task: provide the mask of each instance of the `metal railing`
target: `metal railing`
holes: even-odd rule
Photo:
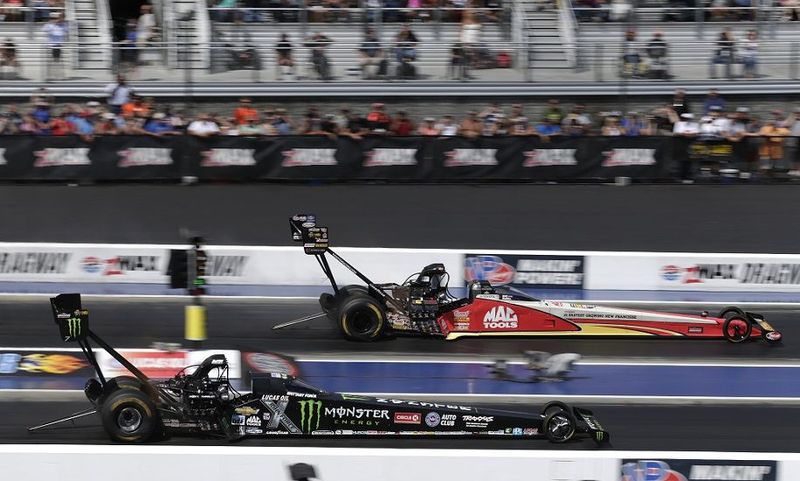
[[[577,67],[577,56],[576,41],[578,24],[572,4],[571,0],[558,0],[559,26],[559,32],[564,44],[568,65],[573,68]]]
[[[339,8],[318,7],[305,5],[301,7],[244,8],[240,7],[231,8],[209,7],[208,11],[212,21],[224,23],[232,22],[237,18],[246,23],[264,23],[268,22],[289,23],[323,23],[346,22],[383,23],[400,23],[415,20],[440,23],[459,23],[464,10],[472,10],[481,22],[501,23],[506,21],[507,8],[469,8],[445,7],[423,8],[392,8],[380,6],[374,7],[366,6]]]
[[[707,80],[713,77],[742,79],[741,85],[745,82],[800,80],[800,42],[771,41],[762,43],[753,63],[736,49],[733,56],[719,55],[717,43],[710,41],[668,42],[667,56],[660,59],[648,54],[648,40],[627,44],[619,37],[600,42],[577,42],[576,49],[580,52],[581,70],[556,69],[549,71],[528,67],[529,43],[518,35],[513,41],[483,42],[462,52],[456,42],[426,42],[415,47],[416,58],[410,62],[412,73],[402,72],[394,43],[383,43],[381,57],[385,62],[373,59],[362,68],[361,41],[335,42],[324,48],[324,54],[316,55],[298,39],[293,38],[293,66],[285,72],[277,66],[275,44],[243,45],[229,44],[223,39],[215,39],[206,46],[184,44],[179,47],[184,59],[201,59],[207,56],[213,60],[209,69],[199,61],[181,61],[173,66],[166,62],[173,45],[169,42],[154,42],[143,47],[115,44],[111,50],[114,61],[111,69],[85,71],[71,66],[69,60],[82,49],[97,51],[102,47],[95,44],[72,42],[61,45],[61,59],[57,60],[46,42],[18,42],[15,47],[18,66],[0,66],[0,80],[47,82],[64,81],[110,81],[117,72],[134,81],[168,81],[190,85],[197,82],[210,83],[298,81],[308,82],[415,81],[531,82],[606,82],[656,80]]]

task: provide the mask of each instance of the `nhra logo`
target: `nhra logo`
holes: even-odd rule
[[[465,279],[467,282],[476,281],[488,281],[493,285],[502,285],[511,283],[514,279],[516,272],[514,268],[510,264],[504,263],[502,257],[487,255],[472,257],[465,258]]]
[[[68,166],[92,165],[88,156],[90,148],[46,148],[34,152],[36,159],[34,163],[34,167]]]
[[[446,158],[444,162],[444,167],[482,166],[494,166],[499,164],[496,158],[497,149],[453,149],[445,153]]]
[[[416,155],[417,149],[374,148],[366,153],[366,159],[364,163],[364,167],[408,166],[417,165]]]
[[[677,471],[671,470],[669,465],[662,461],[648,460],[644,460],[633,463],[627,463],[622,465],[622,476],[621,481],[688,481],[686,477]]]
[[[573,166],[578,164],[575,155],[576,149],[536,149],[524,152],[525,159],[523,163],[523,167],[565,166]]]
[[[173,161],[171,155],[172,149],[168,148],[146,148],[132,147],[119,152],[120,160],[117,167],[123,168],[141,166],[172,165]]]
[[[509,307],[500,305],[492,308],[485,315],[483,321],[483,325],[485,329],[516,329],[518,326],[518,319],[516,313]]]
[[[642,166],[653,165],[656,163],[655,154],[655,149],[613,149],[602,153],[605,157],[602,163],[602,167],[635,166]]]
[[[201,167],[218,167],[241,166],[252,166],[256,164],[254,156],[255,149],[243,149],[221,148],[217,148],[202,152],[203,159],[201,161]]]
[[[336,166],[337,162],[335,157],[336,149],[302,148],[297,148],[288,150],[282,152],[284,159],[282,162],[282,167],[296,167],[319,166]]]
[[[96,274],[102,271],[102,276],[121,275],[127,272],[158,272],[159,256],[118,256],[107,259],[103,259],[93,256],[87,256],[82,259],[80,264],[83,271],[90,274]]]

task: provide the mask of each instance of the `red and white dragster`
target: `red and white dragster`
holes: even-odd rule
[[[533,298],[512,288],[491,286],[487,281],[473,281],[468,284],[468,296],[462,299],[451,296],[447,288],[449,277],[442,264],[431,264],[402,284],[375,284],[328,247],[327,227],[317,227],[313,215],[295,215],[290,220],[293,239],[304,244],[305,253],[316,257],[334,290],[334,294],[324,293],[320,298],[322,313],[275,326],[278,329],[320,317],[327,317],[335,323],[346,338],[358,341],[374,341],[392,334],[413,334],[439,337],[449,340],[472,336],[632,336],[678,338],[715,338],[737,343],[760,337],[769,343],[778,343],[783,336],[760,315],[732,307],[725,308],[717,316],[667,313],[567,302],[547,301]],[[333,257],[365,283],[340,287],[336,283],[326,255]]]

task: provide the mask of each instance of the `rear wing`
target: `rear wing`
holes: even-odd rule
[[[320,227],[316,225],[316,216],[312,214],[298,214],[290,217],[290,229],[293,241],[303,244],[304,252],[309,255],[318,255],[323,254],[328,250],[329,244],[327,227]]]
[[[80,294],[62,294],[50,299],[55,323],[58,325],[61,337],[64,342],[78,342],[85,341],[89,333],[88,310],[82,309],[81,304],[81,298]]]

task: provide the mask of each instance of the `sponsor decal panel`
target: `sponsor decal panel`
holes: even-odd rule
[[[316,400],[302,400],[297,403],[300,410],[300,428],[302,432],[308,433],[319,429],[322,412],[323,402]]]
[[[124,168],[142,166],[157,166],[172,165],[173,161],[171,156],[172,148],[133,147],[118,152],[120,159],[117,167]]]
[[[248,166],[252,166],[256,165],[255,155],[255,149],[225,148],[213,148],[202,152],[201,167],[225,167]]]
[[[757,257],[751,260],[730,258],[698,258],[692,259],[660,258],[658,262],[658,272],[654,275],[659,286],[668,287],[672,289],[750,291],[767,289],[777,291],[800,291],[800,263],[793,259],[785,261],[772,259],[761,262]]]
[[[336,153],[336,149],[320,148],[297,148],[293,149],[282,151],[284,158],[281,164],[284,167],[298,167],[321,166],[336,166],[337,162],[335,157]]]
[[[537,167],[560,166],[573,166],[577,165],[577,161],[575,155],[577,149],[535,149],[523,152],[525,159],[523,162],[523,167]]]
[[[44,376],[61,375],[77,375],[90,367],[88,363],[76,353],[67,351],[63,352],[49,351],[45,353],[25,350],[0,353],[0,375]],[[72,327],[74,335],[78,336],[79,322],[75,327]],[[71,326],[67,325],[68,331]]]
[[[602,167],[620,167],[643,166],[648,166],[656,164],[655,149],[633,148],[617,148],[603,152],[604,159],[602,163]]]
[[[624,459],[622,463],[621,481],[776,481],[777,477],[776,471],[777,462],[765,460],[678,460],[672,459],[646,460]]]
[[[509,306],[500,305],[491,308],[485,315],[483,319],[483,328],[488,330],[499,329],[514,329],[518,328],[518,317],[514,310]]]
[[[425,415],[425,422],[427,426],[434,428],[439,426],[441,421],[441,416],[436,412],[430,412]]]
[[[82,270],[88,274],[96,274],[104,276],[117,276],[137,272],[156,273],[160,272],[160,262],[161,257],[156,255],[119,255],[106,258],[91,255],[83,258],[80,262]]]
[[[68,264],[72,254],[67,252],[52,252],[20,251],[4,252],[0,251],[0,274],[27,274],[46,275],[63,274],[67,273]]]
[[[516,288],[539,288],[582,289],[584,284],[584,256],[543,256],[531,255],[527,256],[513,255],[473,254],[465,254],[465,281],[488,281],[493,285],[509,285]]]
[[[445,153],[444,167],[451,167],[480,166],[494,166],[498,165],[498,161],[496,157],[497,149],[483,149],[461,148],[456,148]]]
[[[394,423],[399,424],[421,424],[422,418],[422,414],[415,412],[394,412]]]
[[[34,168],[61,166],[86,166],[91,165],[91,161],[89,157],[89,148],[46,148],[34,152],[35,159]]]
[[[417,165],[416,157],[417,149],[380,148],[375,148],[365,153],[364,167],[379,167],[402,166],[410,166]]]

